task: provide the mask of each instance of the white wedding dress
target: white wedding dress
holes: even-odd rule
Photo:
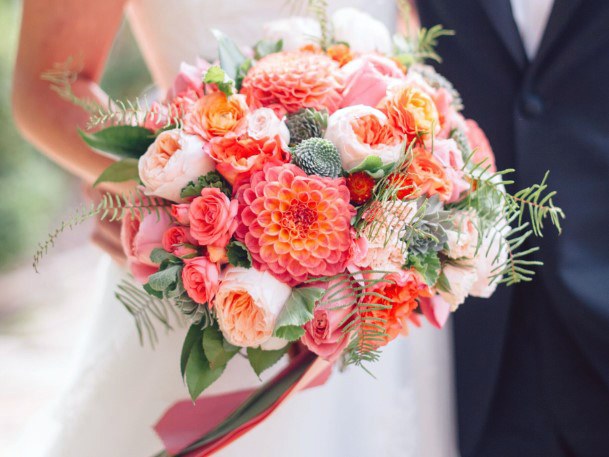
[[[449,328],[441,332],[426,325],[421,329],[413,329],[409,337],[394,341],[385,350],[380,362],[371,367],[376,379],[354,366],[343,373],[335,372],[326,385],[298,393],[265,422],[218,454],[225,457],[250,455],[271,457],[284,455],[310,457],[358,456],[456,457]],[[179,356],[185,328],[162,334],[156,349],[140,346],[132,318],[114,297],[115,286],[126,273],[107,259],[98,283],[99,297],[93,321],[65,394],[56,400],[54,406],[34,422],[13,454],[20,457],[147,457],[163,448],[151,427],[169,406],[188,395],[179,373]],[[209,28],[220,29],[240,44],[251,44],[261,37],[263,23],[290,14],[293,8],[287,0],[133,0],[128,7],[128,17],[155,80],[162,89],[169,87],[182,60],[193,61],[198,56],[214,58],[217,46]],[[255,386],[260,383],[244,358],[236,356],[210,394]],[[329,1],[331,8],[352,6],[369,12],[392,28],[395,18],[395,6],[392,0]]]

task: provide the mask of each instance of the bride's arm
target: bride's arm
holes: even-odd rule
[[[108,98],[98,85],[110,48],[120,25],[126,0],[24,0],[21,31],[13,84],[13,114],[17,125],[28,140],[57,163],[90,185],[111,162],[109,158],[96,154],[81,140],[76,129],[85,125],[88,116],[82,109],[62,99],[50,89],[48,82],[41,79],[41,74],[58,63],[62,63],[72,57],[82,66],[82,71],[73,88],[78,96],[106,103]],[[93,238],[95,242],[120,261],[122,254],[120,247],[117,224],[102,223],[97,225]],[[109,185],[102,190],[118,192],[129,188],[124,185]]]
[[[73,88],[77,95],[106,103],[108,98],[97,85],[114,38],[120,25],[126,0],[85,1],[81,0],[24,0],[22,24],[13,84],[13,108],[15,121],[25,136],[42,151],[59,164],[88,183],[92,183],[103,170],[111,163],[111,159],[93,153],[77,134],[77,126],[83,126],[87,119],[87,114],[81,109],[63,100],[49,88],[49,83],[41,79],[41,74],[55,64],[64,62],[71,57],[82,63],[82,71]]]

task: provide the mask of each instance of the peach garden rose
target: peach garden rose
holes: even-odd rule
[[[262,272],[252,268],[248,269],[230,266],[224,270],[220,286],[216,295],[213,305],[217,315],[219,326],[226,340],[233,345],[244,347],[257,347],[271,341],[277,317],[291,293],[291,287],[273,277],[269,272]]]
[[[363,105],[356,105],[340,109],[329,117],[325,138],[333,143],[338,149],[344,170],[349,170],[357,166],[369,156],[376,156],[380,158],[383,164],[389,164],[400,160],[403,148],[402,139],[390,125],[387,116],[377,109]]]
[[[200,98],[191,108],[190,112],[186,116],[184,122],[185,131],[189,133],[198,135],[205,140],[209,140],[215,137],[224,135],[231,131],[235,131],[244,120],[248,111],[244,95],[235,94],[227,97],[224,93],[218,91],[209,93]]]
[[[209,172],[214,170],[214,162],[204,150],[204,142],[196,136],[187,134],[179,130],[175,129],[161,132],[154,142],[148,149],[145,154],[140,157],[138,166],[140,178],[145,186],[146,193],[176,202],[181,202],[180,192],[188,183]]]

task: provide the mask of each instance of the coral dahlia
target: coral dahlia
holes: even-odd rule
[[[275,111],[292,113],[304,108],[325,109],[331,113],[338,109],[341,99],[341,93],[344,83],[340,72],[338,63],[326,55],[309,52],[281,52],[268,55],[259,61],[248,73],[243,82],[241,92],[246,95],[249,104],[258,107],[272,107]]]
[[[275,277],[291,286],[297,285],[310,277],[329,276],[343,272],[349,260],[351,244],[351,233],[350,220],[355,210],[349,203],[350,195],[343,178],[325,178],[313,175],[309,176],[301,169],[291,164],[278,165],[270,163],[251,176],[250,182],[240,186],[237,191],[239,202],[239,226],[236,233],[237,238],[245,244],[251,253],[254,267],[263,271],[269,270]]]

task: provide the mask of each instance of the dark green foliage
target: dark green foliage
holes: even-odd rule
[[[197,181],[191,181],[182,189],[180,194],[181,198],[189,198],[199,196],[203,188],[217,188],[230,198],[232,195],[232,189],[229,183],[216,171],[212,171],[198,178]]]

